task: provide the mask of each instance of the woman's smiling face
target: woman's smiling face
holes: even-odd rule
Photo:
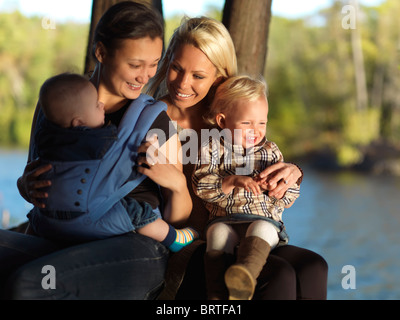
[[[149,37],[135,39],[123,39],[118,47],[111,53],[106,53],[103,58],[102,82],[104,83],[108,93],[129,100],[138,98],[142,90],[144,85],[148,83],[149,79],[155,75],[159,61],[161,57],[163,43],[161,38],[152,39]]]
[[[187,108],[196,105],[206,97],[211,87],[217,79],[217,69],[202,51],[191,45],[182,45],[176,49],[170,63],[167,74],[167,86],[172,103],[179,108]]]

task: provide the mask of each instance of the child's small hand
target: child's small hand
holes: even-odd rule
[[[253,178],[246,176],[235,176],[235,178],[234,183],[235,187],[239,187],[244,188],[247,192],[251,192],[257,195],[261,194],[263,192],[262,191],[259,185]]]

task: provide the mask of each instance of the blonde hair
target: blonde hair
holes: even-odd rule
[[[217,76],[221,76],[225,79],[236,74],[237,70],[237,62],[235,48],[231,37],[228,31],[222,23],[214,19],[206,17],[190,18],[184,17],[180,25],[175,31],[170,40],[169,45],[157,71],[156,75],[151,79],[147,88],[147,93],[154,96],[157,91],[157,98],[167,93],[165,81],[167,72],[171,61],[176,50],[182,45],[192,45],[203,52],[211,62],[217,68]]]
[[[213,125],[217,124],[215,119],[217,114],[222,113],[227,114],[234,108],[238,100],[254,101],[262,97],[267,97],[267,85],[265,81],[261,76],[258,78],[253,78],[247,75],[241,75],[237,76],[231,77],[218,86],[208,114],[203,118]]]

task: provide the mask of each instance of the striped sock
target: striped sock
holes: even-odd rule
[[[164,240],[161,243],[167,247],[173,252],[177,252],[181,250],[182,248],[191,243],[191,242],[199,237],[198,233],[193,229],[189,227],[181,229],[175,229],[174,227],[170,226],[169,225],[169,230],[168,234]]]

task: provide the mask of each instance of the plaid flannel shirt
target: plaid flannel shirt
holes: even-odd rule
[[[233,145],[222,136],[219,141],[211,136],[207,143],[201,147],[201,152],[192,178],[192,182],[195,193],[204,201],[206,206],[210,213],[210,219],[217,217],[233,215],[234,214],[245,214],[256,215],[271,218],[276,221],[282,222],[282,214],[284,207],[292,202],[299,197],[299,193],[300,187],[296,184],[292,187],[288,189],[284,197],[279,200],[268,196],[268,191],[263,192],[261,195],[256,195],[241,188],[236,187],[228,194],[224,194],[222,190],[222,182],[225,177],[231,175],[243,175],[255,177],[268,166],[278,162],[283,161],[283,156],[276,144],[265,139],[253,148],[246,149],[238,145]]]

